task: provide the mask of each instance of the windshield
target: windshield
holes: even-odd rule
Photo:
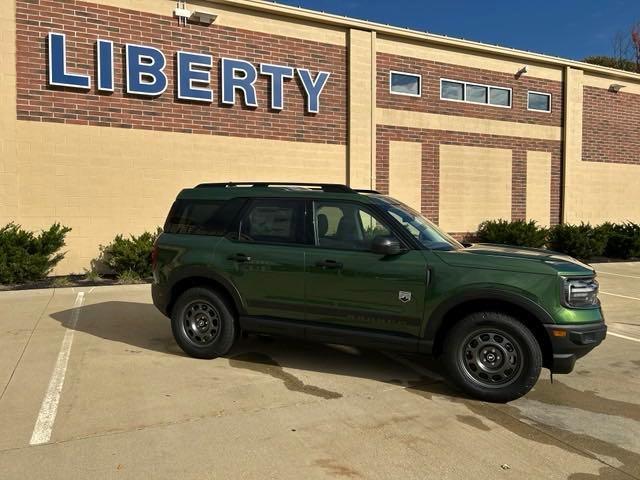
[[[383,196],[376,196],[379,205],[393,217],[424,246],[432,250],[455,250],[465,248],[459,242],[449,235],[443,232],[431,222],[425,218],[418,212],[399,201],[389,197]]]

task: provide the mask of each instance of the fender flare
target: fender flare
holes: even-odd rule
[[[443,323],[446,316],[452,309],[471,301],[492,300],[500,301],[514,305],[526,311],[538,320],[542,324],[551,324],[555,323],[553,317],[542,307],[537,303],[524,295],[513,291],[507,291],[490,288],[481,288],[463,292],[462,294],[456,294],[446,299],[439,304],[428,319],[423,338],[427,341],[431,342],[435,340],[436,335]]]
[[[238,313],[242,315],[246,313],[246,304],[235,284],[229,279],[211,270],[211,268],[203,265],[190,265],[190,266],[175,270],[171,274],[168,280],[169,291],[173,291],[176,285],[183,281],[195,278],[205,279],[218,284],[228,293],[231,298]],[[172,294],[171,303],[176,302]]]

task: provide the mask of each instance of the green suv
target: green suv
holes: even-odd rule
[[[172,331],[179,346],[192,357],[212,358],[227,354],[240,332],[288,336],[319,342],[432,354],[440,359],[449,379],[472,397],[505,403],[526,394],[536,382],[543,366],[556,373],[571,373],[576,360],[602,342],[606,334],[594,269],[571,258],[545,250],[478,244],[465,246],[443,232],[411,208],[385,195],[334,184],[251,183],[203,184],[179,193],[152,253],[154,279],[151,292],[155,306],[171,319]]]

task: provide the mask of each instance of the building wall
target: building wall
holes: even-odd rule
[[[635,221],[640,222],[640,165],[637,145],[640,134],[640,129],[632,124],[635,119],[632,112],[640,105],[640,82],[624,82],[604,76],[595,76],[574,68],[566,68],[567,112],[564,147],[564,221],[573,223],[585,221],[590,223]],[[612,83],[626,84],[625,92],[614,94],[607,91]],[[620,134],[612,137],[612,130],[619,129]],[[620,111],[613,110],[612,105],[620,106]],[[601,116],[601,112],[612,112],[605,117]],[[600,150],[600,144],[608,146],[605,150]]]
[[[583,90],[583,160],[591,162],[622,163],[640,165],[640,94],[626,93],[624,89],[617,93],[612,92],[607,89],[584,85]]]
[[[2,154],[0,224],[13,220],[30,229],[40,229],[58,221],[73,228],[67,239],[67,256],[54,273],[82,272],[99,253],[99,245],[107,244],[117,233],[136,234],[161,226],[178,190],[204,181],[249,180],[317,181],[344,183],[347,176],[347,76],[346,46],[334,43],[347,35],[330,35],[331,44],[309,40],[319,28],[265,18],[263,28],[292,33],[297,37],[253,33],[228,25],[179,27],[169,13],[174,2],[134,2],[130,5],[152,9],[163,3],[165,15],[81,2],[56,0],[18,1],[6,21],[9,39],[0,46],[1,88],[10,95],[2,96]],[[267,87],[264,78],[257,82],[259,108],[223,107],[216,102],[205,106],[179,102],[174,98],[172,74],[166,94],[156,99],[142,99],[123,94],[121,48],[124,41],[160,47],[168,58],[167,72],[172,72],[177,48],[211,52],[215,65],[222,54],[257,62],[266,61],[309,68],[314,72],[327,69],[333,73],[321,98],[321,114],[306,114],[300,86],[293,80],[285,85],[285,110],[278,112],[267,109]],[[111,95],[54,89],[46,85],[46,35],[50,30],[67,33],[69,70],[79,73],[93,73],[93,48],[98,37],[116,41],[116,91]],[[212,73],[213,89],[217,92],[218,76]],[[289,28],[282,30],[278,26],[287,23]]]
[[[18,64],[17,120],[49,121],[92,126],[147,129],[152,130],[338,144],[346,144],[346,115],[347,75],[346,47],[216,25],[208,26],[190,24],[182,27],[170,17],[77,1],[52,0],[36,2],[17,0],[17,24],[21,34],[17,37]],[[227,57],[245,59],[255,64],[262,63],[303,66],[313,71],[326,70],[331,71],[331,79],[321,97],[322,116],[306,112],[302,85],[298,77],[284,82],[285,109],[279,111],[269,109],[270,92],[268,78],[260,74],[255,84],[258,107],[245,106],[241,94],[236,94],[236,106],[223,105],[216,97],[211,105],[175,98],[174,94],[176,64],[176,53],[178,49],[212,54],[214,67],[219,67],[220,58]],[[115,93],[92,91],[80,94],[77,90],[63,87],[51,88],[47,86],[47,35],[50,31],[63,32],[67,37],[68,70],[73,73],[93,73],[95,66],[95,41],[100,38],[114,41]],[[167,58],[168,87],[165,94],[153,99],[123,93],[124,43],[152,45],[162,51]],[[214,68],[211,77],[211,89],[219,91],[220,77]]]
[[[219,15],[213,26],[180,26],[171,13],[176,3],[170,0],[14,0],[0,12],[0,223],[15,221],[30,229],[44,228],[57,221],[74,228],[68,238],[67,257],[55,273],[82,272],[117,233],[134,234],[160,226],[177,191],[204,181],[261,180],[346,182],[358,188],[378,188],[419,209],[446,230],[460,236],[476,230],[478,222],[487,218],[534,219],[547,226],[560,222],[640,220],[640,171],[639,148],[640,78],[587,66],[563,64],[557,60],[451,40],[444,40],[261,2],[233,0],[198,0],[196,8]],[[298,78],[285,83],[285,109],[279,112],[268,109],[269,87],[263,76],[256,82],[259,107],[223,106],[218,102],[218,60],[225,55],[254,63],[269,62],[332,72],[317,114],[307,114]],[[53,88],[46,85],[46,36],[51,30],[67,34],[70,71],[93,74],[95,41],[100,38],[116,42],[116,90],[112,95]],[[163,49],[168,61],[169,89],[161,97],[146,100],[123,93],[122,44],[138,43]],[[175,52],[180,49],[213,54],[212,85],[216,101],[206,105],[177,101],[174,90]],[[440,100],[440,77],[512,88],[512,109]],[[422,74],[422,97],[414,98],[389,94],[389,69]],[[552,113],[529,112],[525,102],[528,89],[552,93]],[[626,85],[619,94],[607,91],[612,82]],[[516,73],[526,63],[527,73],[517,78]]]
[[[497,72],[480,68],[474,68],[431,60],[380,53],[377,56],[377,106],[383,108],[433,113],[445,115],[480,118],[531,124],[562,126],[563,94],[562,82],[538,78],[526,74],[516,79],[513,73]],[[512,107],[508,108],[444,100],[440,100],[440,82],[441,78],[453,80],[466,81],[512,89]],[[414,97],[392,94],[389,89],[389,71],[396,71],[422,74],[422,97]],[[552,108],[550,113],[531,111],[527,110],[527,91],[543,92],[552,94]]]
[[[399,161],[389,154],[389,142],[410,139],[423,145],[422,210],[448,231],[462,236],[475,231],[482,220],[495,218],[522,219],[534,218],[545,225],[560,222],[561,185],[561,128],[563,120],[564,95],[562,82],[552,79],[554,71],[538,70],[547,78],[537,78],[530,75],[516,76],[514,70],[507,74],[508,64],[497,71],[442,62],[441,57],[430,51],[423,51],[420,58],[388,53],[393,49],[387,44],[386,52],[377,54],[377,106],[379,110],[377,161],[378,187],[384,192],[400,173],[394,170],[393,161]],[[511,108],[444,100],[440,98],[440,82],[442,78],[512,89]],[[422,75],[422,94],[418,97],[398,95],[390,91],[390,71],[397,71]],[[527,110],[527,95],[529,91],[551,93],[552,105],[550,113]],[[540,175],[535,176],[532,168],[541,154],[550,160],[548,167],[543,166]],[[536,183],[531,193],[526,191],[530,177]],[[404,47],[398,43],[396,51],[406,53]],[[508,167],[509,175],[506,179],[503,170]]]

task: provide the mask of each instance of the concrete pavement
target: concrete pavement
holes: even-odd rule
[[[0,294],[0,479],[79,478],[261,478],[486,478],[541,479],[640,478],[640,264],[616,263],[598,265],[604,310],[613,335],[580,362],[572,375],[556,376],[552,385],[546,370],[530,395],[504,406],[467,400],[440,380],[437,364],[426,358],[355,349],[351,347],[307,344],[280,339],[249,338],[241,342],[227,358],[205,361],[188,358],[175,346],[168,321],[151,306],[148,286],[83,288],[83,305],[75,310],[79,289],[9,292]],[[78,316],[49,442],[42,445],[29,445],[69,326],[74,322],[74,311]]]

